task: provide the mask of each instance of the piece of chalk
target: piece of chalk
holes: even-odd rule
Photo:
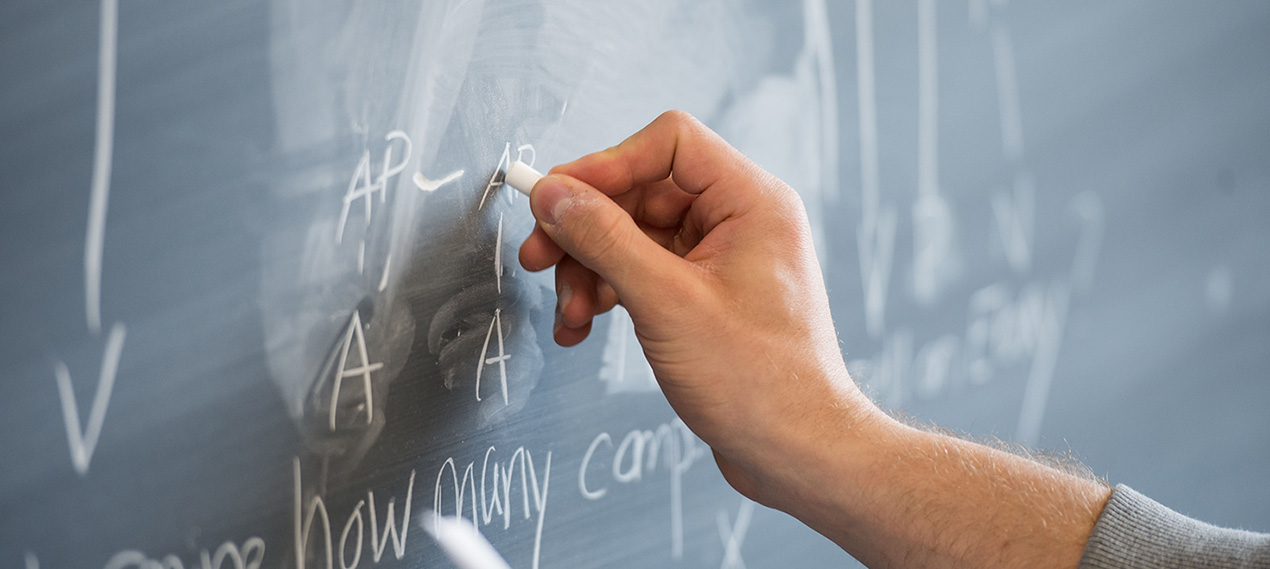
[[[419,519],[423,527],[437,542],[458,569],[511,569],[489,542],[485,540],[470,521],[460,518],[442,516],[434,512],[428,511]]]
[[[528,165],[519,160],[512,163],[507,170],[505,175],[504,182],[527,196],[529,196],[532,188],[544,175]]]

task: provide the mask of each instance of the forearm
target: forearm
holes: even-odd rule
[[[825,467],[809,469],[809,481],[827,492],[794,513],[870,567],[1032,567],[1077,568],[1085,543],[1111,491],[1106,485],[1045,466],[1029,459],[964,440],[910,428],[878,412],[866,421],[856,420],[855,432],[835,446],[825,446],[826,455],[812,459]]]

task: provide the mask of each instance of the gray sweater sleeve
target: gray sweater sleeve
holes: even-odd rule
[[[1216,527],[1179,514],[1122,485],[1117,485],[1114,490],[1091,535],[1082,557],[1079,569],[1237,569],[1270,569],[1270,535]]]

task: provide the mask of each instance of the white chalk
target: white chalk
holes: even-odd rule
[[[510,165],[505,174],[504,182],[527,196],[530,194],[532,188],[544,175],[522,161],[517,160]]]
[[[434,539],[458,569],[511,569],[508,565],[491,545],[477,530],[473,523],[462,518],[442,516],[434,512],[428,511],[419,519],[423,527]]]

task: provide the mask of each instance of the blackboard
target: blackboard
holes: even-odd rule
[[[1270,313],[1269,74],[1264,73],[1270,8],[1256,2],[1013,3],[982,0],[946,2],[367,2],[286,0],[195,4],[106,0],[96,3],[10,1],[0,7],[0,487],[0,561],[13,566],[63,568],[449,567],[419,524],[427,509],[469,517],[514,567],[750,567],[851,565],[850,557],[785,515],[745,501],[722,481],[705,446],[680,424],[654,386],[621,310],[598,320],[592,339],[568,351],[551,344],[551,275],[525,273],[515,261],[516,246],[533,225],[523,197],[500,187],[499,169],[518,157],[543,168],[613,144],[669,107],[691,111],[800,192],[807,201],[849,368],[880,403],[949,427],[1073,452],[1099,473],[1209,522],[1270,529],[1270,491],[1260,482],[1270,462]]]

